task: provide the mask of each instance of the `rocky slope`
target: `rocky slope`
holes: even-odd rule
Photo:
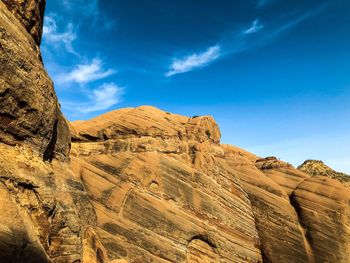
[[[187,117],[169,113],[147,106],[117,110],[87,121],[67,123],[61,114],[52,83],[42,64],[39,46],[45,2],[37,0],[1,0],[0,5],[0,207],[0,262],[83,262],[90,263],[182,262],[350,262],[350,208],[350,192],[346,175],[323,176],[307,163],[298,169],[273,157],[262,158],[233,146],[220,144],[220,129],[211,116]]]
[[[348,188],[350,188],[350,176],[344,173],[338,172],[326,165],[321,161],[319,160],[307,160],[297,168],[297,169],[313,176],[324,176],[329,177],[336,180],[340,182]]]
[[[100,259],[105,259],[104,249],[99,247],[99,242],[93,229],[95,212],[81,183],[69,169],[67,163],[70,146],[70,132],[66,121],[61,113],[52,82],[44,69],[38,44],[41,37],[43,13],[45,2],[32,0],[0,1],[0,166],[0,208],[2,212],[0,218],[0,262],[78,262],[92,254],[96,260],[97,251]]]

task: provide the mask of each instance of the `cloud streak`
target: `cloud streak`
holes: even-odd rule
[[[164,75],[168,77],[175,75],[191,71],[198,68],[204,67],[208,65],[215,60],[220,57],[220,53],[221,49],[219,45],[215,45],[215,46],[210,47],[205,51],[201,53],[194,53],[188,56],[179,59],[179,58],[174,59],[172,63],[169,68],[169,71]]]
[[[318,7],[296,18],[284,24],[278,28],[275,32],[276,35],[283,32],[293,28],[311,17],[316,15],[327,7],[328,5],[326,2]]]
[[[260,31],[264,28],[264,24],[263,26],[258,19],[257,19],[253,21],[251,26],[243,32],[243,33],[247,35],[256,33]]]
[[[62,108],[66,109],[75,113],[84,114],[88,114],[93,112],[104,111],[121,102],[121,98],[124,92],[124,88],[119,86],[112,82],[113,83],[105,83],[97,88],[92,90],[88,90],[88,101],[83,103],[73,102],[62,102]]]
[[[80,64],[75,67],[72,71],[64,74],[61,74],[57,79],[58,83],[68,85],[66,84],[77,83],[83,85],[94,81],[103,79],[108,77],[116,73],[115,70],[111,69],[106,69],[108,70],[103,69],[103,63],[100,59],[94,58],[91,63]]]
[[[89,1],[83,0],[63,0],[62,3],[64,7],[68,10],[72,12],[80,12],[78,13],[87,17],[92,16],[96,16],[100,13],[98,5],[99,4],[99,0],[87,0]]]
[[[43,39],[46,45],[51,45],[55,48],[59,48],[62,44],[69,53],[77,55],[77,54],[74,50],[72,44],[77,38],[77,36],[73,26],[71,23],[68,24],[66,30],[62,32],[59,32],[56,20],[51,16],[46,16],[44,21],[43,32]]]
[[[207,66],[220,57],[236,54],[270,43],[283,33],[295,27],[304,21],[317,14],[325,8],[328,4],[324,4],[296,18],[292,19],[287,22],[276,25],[269,25],[268,30],[264,30],[261,34],[256,34],[265,28],[265,26],[259,19],[255,19],[250,26],[229,36],[225,40],[214,46],[210,47],[205,51],[201,53],[194,53],[191,55],[181,58],[174,59],[165,75],[166,77],[170,77],[174,75],[188,72],[198,68],[201,68]],[[248,36],[257,35],[256,37],[252,38]]]

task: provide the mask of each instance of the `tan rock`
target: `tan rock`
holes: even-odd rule
[[[324,176],[329,177],[338,181],[342,183],[345,187],[350,188],[350,175],[348,175],[344,173],[338,172],[326,165],[321,161],[317,160],[306,160],[303,164],[298,167],[298,170],[302,171],[312,176]]]
[[[322,176],[316,176],[307,179],[299,185],[293,193],[291,200],[297,211],[301,225],[304,229],[305,235],[312,249],[313,262],[349,262],[350,244],[350,191],[339,182],[333,179]]]
[[[231,168],[229,171],[231,175],[239,178],[245,191],[247,192],[251,203],[261,244],[261,250],[264,262],[309,262],[308,248],[308,244],[304,236],[298,220],[298,217],[293,207],[290,203],[288,195],[284,188],[275,181],[267,176],[257,168],[254,159],[249,160],[244,158],[240,151],[238,154],[232,155],[235,149],[228,147],[227,149],[231,156],[226,158],[226,161]],[[285,178],[289,175],[279,174]],[[261,159],[256,162],[260,163]]]
[[[280,185],[288,195],[292,195],[291,194],[301,182],[310,177],[311,176],[301,171],[296,169],[290,164],[281,161],[274,157],[266,157],[268,158],[258,159],[255,164],[257,168],[261,171],[268,177]]]
[[[308,161],[297,170],[292,166],[273,157],[261,158],[240,148],[220,144],[220,131],[212,116],[185,117],[147,106],[117,110],[87,121],[67,122],[60,112],[53,86],[42,64],[39,47],[45,1],[36,0],[2,0],[0,4],[0,208],[0,262],[108,263],[181,262],[215,263],[220,262],[299,262],[349,262],[350,246],[350,196],[347,176],[334,171],[322,163]],[[70,156],[70,137],[73,142]]]
[[[40,45],[42,34],[44,16],[44,12],[46,3],[46,0],[2,0],[7,7],[16,17],[22,24],[25,28],[31,35],[37,44]]]
[[[23,4],[19,5],[21,1],[14,1],[10,0],[5,2],[9,8],[17,15],[13,15],[7,8],[4,3],[0,1],[0,103],[0,141],[7,144],[14,145],[30,145],[32,149],[38,152],[44,159],[49,160],[56,154],[64,158],[68,157],[70,139],[68,129],[61,114],[52,83],[43,66],[39,48],[32,37],[26,30],[21,23],[16,17],[24,15],[29,16],[28,19],[36,19],[35,10],[42,8],[43,2],[38,2],[33,0],[27,1],[27,5]],[[59,147],[56,146],[59,140]]]
[[[224,150],[219,146],[220,132],[214,120],[210,117],[189,118],[167,113],[151,107],[141,107],[116,111],[86,122],[72,123],[81,140],[72,144],[72,151],[76,156],[71,158],[73,173],[79,174],[93,202],[97,215],[97,230],[111,260],[124,259],[130,262],[148,261],[161,262],[195,262],[199,260],[206,262],[261,262],[261,255],[259,249],[259,240],[249,199],[236,177],[227,176],[226,166],[220,174],[213,166],[210,170],[203,166],[206,162],[215,162],[217,158],[224,158]]]

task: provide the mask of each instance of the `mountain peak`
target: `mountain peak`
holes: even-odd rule
[[[330,167],[326,165],[323,161],[319,160],[313,160],[309,159],[309,160],[304,161],[304,163],[299,166],[298,169],[312,176],[326,176],[339,181],[350,187],[350,176],[344,173],[335,171]]]

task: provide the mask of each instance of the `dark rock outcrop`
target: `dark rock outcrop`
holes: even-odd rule
[[[42,34],[43,27],[44,13],[46,2],[46,0],[2,0],[7,7],[16,17],[20,21],[27,31],[33,38],[37,45],[40,45]]]
[[[0,1],[0,115],[0,142],[12,145],[27,145],[48,160],[52,158],[55,153],[62,158],[68,158],[70,138],[68,127],[61,113],[52,82],[44,68],[41,58],[39,47],[30,33],[38,30],[41,37],[41,31],[35,27],[42,28],[42,14],[44,6],[44,2],[31,0],[25,1],[8,1]],[[37,25],[30,29],[30,30],[23,25],[27,23]],[[14,12],[8,11],[7,7]]]

